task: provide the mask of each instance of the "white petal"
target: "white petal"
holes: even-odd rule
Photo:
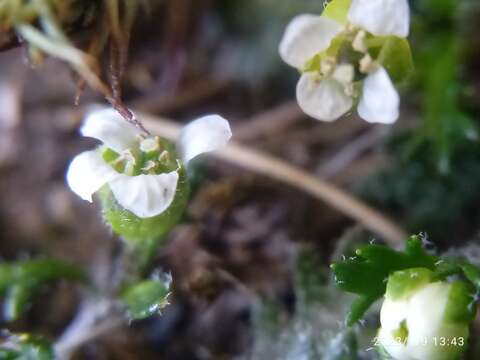
[[[70,164],[67,172],[66,179],[70,189],[83,199],[92,202],[92,195],[106,183],[111,180],[120,175],[109,165],[104,161],[98,150],[93,150],[84,152],[76,156]]]
[[[401,342],[398,342],[394,335],[396,330],[401,326],[402,321],[406,321],[408,315],[409,305],[409,300],[398,300],[394,301],[388,298],[386,298],[383,303],[380,314],[381,329],[378,334],[378,341],[394,359],[403,360],[409,360],[413,359],[408,354],[408,350],[405,344]]]
[[[127,122],[118,112],[113,109],[103,109],[92,111],[88,114],[81,129],[82,136],[95,138],[101,141],[109,148],[119,153],[131,147],[135,144],[137,136],[142,132],[133,125]]]
[[[184,126],[181,131],[177,143],[177,149],[185,165],[191,160],[200,154],[216,150],[226,145],[232,135],[228,121],[219,115],[209,115],[197,119]]]
[[[146,218],[156,216],[165,211],[171,204],[175,196],[179,176],[177,172],[175,171],[169,173],[157,175],[145,175],[133,176],[121,175],[108,183],[110,188],[119,204],[125,209],[130,211],[137,216],[141,218]]]
[[[319,120],[328,121],[332,121],[337,119],[348,111],[352,106],[352,98],[346,95],[342,84],[332,78],[325,78],[318,81],[316,74],[308,73],[304,73],[301,77],[297,85],[296,94],[299,105],[305,113]]]
[[[400,327],[402,321],[406,320],[408,313],[408,308],[409,304],[407,300],[400,300],[394,301],[386,298],[383,303],[380,314],[380,320],[382,327],[387,329],[394,330]]]
[[[394,35],[400,37],[407,37],[409,32],[410,20],[410,13],[408,0],[353,0],[348,14],[348,18],[351,23],[364,29],[377,36],[383,36]]]
[[[388,74],[384,68],[381,67],[368,75],[364,82],[362,95],[358,107],[358,112],[361,118],[372,123],[379,123],[390,124],[395,122],[399,116],[399,112],[400,98]]]
[[[392,359],[399,360],[416,360],[415,358],[410,356],[410,349],[402,342],[397,341],[398,339],[394,336],[394,332],[390,329],[384,328],[383,327],[379,330],[378,335],[378,342],[387,352],[391,357]]]
[[[301,69],[305,66],[306,62],[318,53],[328,49],[333,38],[341,32],[345,27],[341,24],[328,18],[309,14],[302,14],[293,18],[286,28],[282,39],[279,46],[279,52],[282,59],[288,64],[294,67]]]
[[[409,330],[409,334],[407,346],[412,347],[411,352],[415,352],[419,359],[431,359],[431,353],[435,351],[434,338],[439,338],[447,335],[442,332],[442,324],[451,287],[449,284],[437,282],[429,284],[412,296],[410,303],[409,313],[407,319],[407,326]],[[427,341],[429,346],[419,345]]]

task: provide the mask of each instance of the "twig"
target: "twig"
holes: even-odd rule
[[[257,139],[262,136],[275,132],[279,132],[297,120],[305,118],[306,116],[299,107],[296,101],[292,100],[281,104],[276,107],[244,121],[234,129],[234,133],[237,140],[244,141],[251,141]]]
[[[307,171],[298,168],[274,157],[256,150],[247,148],[239,144],[232,142],[223,149],[213,154],[215,156],[231,163],[270,177],[302,190],[321,200],[362,224],[371,231],[380,235],[390,244],[396,246],[402,244],[407,237],[407,233],[391,220],[351,195],[331,184],[315,177]],[[172,140],[176,139],[180,129],[178,125],[170,120],[145,114],[138,115],[153,132]]]

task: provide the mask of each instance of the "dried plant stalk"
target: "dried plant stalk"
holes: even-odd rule
[[[19,0],[5,0],[0,3],[0,49],[9,48],[16,35],[25,43],[32,61],[43,59],[43,54],[57,58],[67,62],[80,77],[78,85],[79,91],[86,84],[103,95],[111,104],[128,121],[146,131],[130,110],[123,103],[121,97],[121,81],[126,62],[131,29],[140,7],[145,5],[145,1],[121,0],[33,0],[26,2]],[[101,70],[102,56],[109,52],[109,74],[102,74]],[[81,33],[85,47],[81,49],[75,42],[76,33]]]

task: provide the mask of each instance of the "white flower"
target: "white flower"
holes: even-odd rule
[[[176,145],[176,151],[165,141],[157,137],[147,137],[136,127],[128,123],[113,109],[95,110],[88,114],[81,129],[82,135],[98,139],[105,144],[103,148],[84,152],[75,157],[68,168],[66,179],[70,189],[83,199],[91,202],[93,194],[107,183],[117,202],[125,209],[142,218],[157,216],[168,209],[175,197],[181,164],[187,165],[190,160],[203,153],[215,150],[224,146],[231,137],[230,126],[225,119],[217,115],[210,115],[194,120],[182,129]],[[178,153],[180,160],[176,159]]]
[[[400,37],[407,37],[409,33],[410,21],[410,14],[408,0],[353,0],[348,13],[348,20],[353,24],[368,31],[373,34],[379,36],[383,36],[394,35]]]
[[[291,66],[301,69],[314,55],[325,50],[329,47],[331,42],[339,33],[343,31],[344,26],[331,19],[311,14],[303,14],[293,18],[287,27],[279,46],[279,51],[280,55],[285,62]]]
[[[358,71],[367,75],[363,82],[358,110],[360,117],[369,122],[391,124],[399,118],[399,96],[386,70],[372,59],[365,44],[366,32],[379,36],[392,36],[407,37],[410,22],[408,0],[353,0],[348,11],[348,22],[343,24],[327,17],[308,14],[303,14],[294,18],[287,27],[279,47],[280,56],[288,64],[304,72],[297,86],[297,101],[304,112],[317,119],[325,121],[336,120],[351,109],[356,95],[353,84],[355,69],[351,64],[336,64],[336,58],[328,59],[325,67],[321,61],[319,71],[310,71],[308,66],[314,57],[328,49],[334,39],[340,36],[351,37],[352,49],[365,54],[358,65]],[[349,65],[354,70],[349,82],[336,80],[337,68]]]
[[[464,283],[458,282],[451,283],[438,281],[432,283],[434,273],[422,268],[396,272],[390,277],[387,287],[386,297],[382,306],[380,317],[381,325],[378,335],[378,344],[395,360],[448,360],[458,358],[466,346],[469,333],[469,322],[472,318],[471,310],[468,305],[473,300]]]

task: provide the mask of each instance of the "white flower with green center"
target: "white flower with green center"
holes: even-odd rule
[[[451,360],[460,359],[467,345],[469,334],[469,325],[473,319],[475,313],[474,296],[472,290],[466,283],[459,281],[448,282],[436,280],[433,272],[424,268],[413,268],[407,270],[395,272],[388,279],[386,295],[380,314],[381,327],[379,331],[377,343],[390,358],[398,360]]]
[[[94,194],[107,185],[119,206],[141,219],[156,217],[164,213],[172,204],[180,191],[180,185],[185,182],[183,169],[195,156],[223,147],[231,137],[230,125],[225,119],[217,115],[209,115],[195,120],[184,127],[181,131],[176,146],[168,141],[157,136],[148,136],[134,126],[127,122],[113,109],[92,111],[86,118],[81,130],[83,136],[96,138],[104,144],[97,149],[84,152],[75,157],[69,166],[66,178],[70,189],[83,199],[91,202]]]
[[[408,0],[334,0],[327,7],[323,15],[302,14],[294,18],[287,27],[279,47],[280,56],[288,64],[299,69],[302,73],[296,92],[298,103],[305,113],[319,120],[334,121],[349,111],[359,97],[358,114],[367,122],[391,124],[399,118],[399,96],[387,71],[378,60],[373,59],[372,54],[378,51],[378,43],[384,41],[385,37],[391,36],[402,38],[408,37],[410,18]],[[349,76],[338,78],[338,68],[350,67]]]

